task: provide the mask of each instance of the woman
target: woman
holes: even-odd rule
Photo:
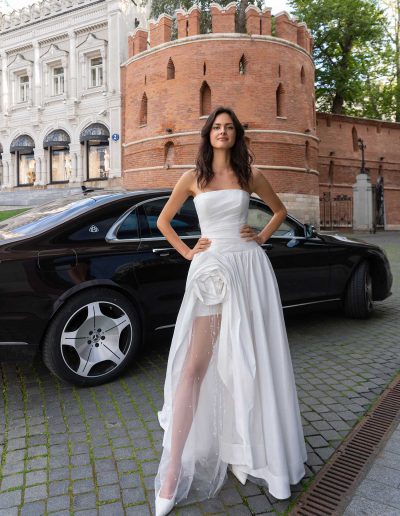
[[[155,482],[156,516],[168,514],[176,503],[197,501],[215,496],[225,482],[227,465],[243,484],[248,478],[259,484],[266,485],[273,496],[282,500],[290,496],[290,484],[298,483],[305,473],[304,464],[307,457],[290,354],[277,282],[269,260],[261,246],[285,220],[286,209],[263,175],[254,167],[245,142],[243,129],[233,110],[219,106],[209,117],[201,133],[202,138],[195,169],[184,173],[177,183],[157,222],[158,228],[177,251],[191,262],[184,295],[177,319],[168,360],[164,392],[164,406],[157,416],[164,431],[163,451]],[[189,196],[193,196],[203,235],[191,250],[172,229],[170,222]],[[251,192],[257,193],[275,213],[266,226],[258,234],[246,223]]]

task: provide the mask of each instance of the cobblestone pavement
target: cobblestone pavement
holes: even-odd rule
[[[164,377],[168,352],[169,337],[165,342],[153,343],[124,377],[107,385],[89,389],[79,389],[60,383],[48,373],[39,360],[31,364],[4,363],[1,367],[2,394],[0,400],[0,516],[53,514],[62,515],[154,515],[154,479],[161,451],[162,433],[155,414],[162,406]],[[250,482],[243,486],[229,472],[227,482],[217,498],[176,510],[175,514],[185,515],[220,514],[236,515],[265,514],[271,512],[285,513],[303,488],[320,468],[353,426],[400,368],[400,355],[398,351],[398,324],[400,308],[400,234],[393,232],[357,236],[385,247],[390,258],[395,279],[392,296],[383,303],[378,303],[374,317],[365,321],[347,319],[340,312],[318,313],[296,316],[286,316],[286,320],[308,451],[307,476],[296,486],[292,486],[292,498],[284,501],[275,500],[266,490]]]

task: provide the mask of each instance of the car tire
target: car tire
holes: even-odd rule
[[[364,319],[369,317],[372,313],[374,308],[372,290],[372,281],[369,269],[369,265],[367,261],[362,261],[357,267],[351,277],[347,286],[344,301],[344,310],[346,315],[353,318]]]
[[[111,380],[121,374],[132,361],[139,347],[140,341],[140,323],[136,311],[128,299],[117,291],[105,288],[94,288],[79,293],[67,301],[54,317],[45,336],[42,349],[44,362],[50,371],[60,379],[79,386],[92,386],[101,384]]]

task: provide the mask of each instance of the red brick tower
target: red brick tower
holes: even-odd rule
[[[285,11],[275,15],[275,34],[271,35],[271,13],[269,8],[262,11],[251,5],[246,10],[247,34],[235,33],[236,6],[233,2],[225,7],[211,3],[212,33],[200,35],[200,13],[197,7],[177,11],[177,39],[171,40],[173,18],[162,14],[157,21],[150,21],[149,33],[139,28],[129,37],[130,58],[122,66],[124,100],[123,121],[123,184],[128,188],[163,186],[173,186],[183,171],[193,167],[199,143],[199,132],[211,110],[220,104],[233,108],[246,129],[246,137],[255,156],[255,163],[265,174],[291,213],[308,222],[319,225],[319,185],[317,168],[318,142],[316,131],[314,92],[314,66],[311,56],[312,41],[306,26],[291,19]]]

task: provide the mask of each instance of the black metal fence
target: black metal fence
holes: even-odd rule
[[[345,194],[332,195],[331,192],[323,192],[320,198],[320,223],[321,229],[346,228],[352,228],[353,222],[353,204],[352,197]]]

